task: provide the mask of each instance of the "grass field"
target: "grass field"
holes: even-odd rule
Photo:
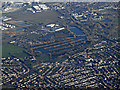
[[[9,57],[14,56],[21,59],[22,61],[24,58],[25,57],[30,56],[24,52],[25,49],[21,47],[16,46],[9,44],[3,44],[2,47],[2,57]],[[38,63],[41,62],[48,62],[49,60],[49,55],[42,55],[44,56],[36,57]]]
[[[42,55],[44,56],[36,57],[36,58],[39,64],[40,61],[41,62],[48,62],[50,59],[51,58],[47,55]]]
[[[25,58],[23,57],[27,56],[29,55],[23,52],[25,49],[20,47],[8,44],[3,44],[2,47],[2,57],[8,57],[12,56],[12,55],[17,57],[20,58]]]
[[[55,22],[58,20],[58,16],[59,16],[57,13],[57,12],[50,10],[44,11],[41,13],[34,13],[25,11],[21,9],[22,10],[20,10],[13,12],[4,14],[7,15],[7,16],[12,18],[16,20],[20,20],[27,21],[31,23],[42,23],[46,24],[50,23]]]

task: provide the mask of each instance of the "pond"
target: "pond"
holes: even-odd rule
[[[27,23],[22,22],[18,22],[13,24],[18,25],[23,27],[24,26],[32,25]]]
[[[27,26],[31,24],[27,24],[23,23],[24,24],[18,24],[22,26]]]
[[[84,34],[82,30],[78,28],[71,26],[69,26],[70,31],[77,35],[83,35]]]
[[[19,31],[24,32],[25,29],[23,28],[18,28],[14,31]]]
[[[104,20],[100,21],[102,22],[112,22],[112,20],[106,19]]]

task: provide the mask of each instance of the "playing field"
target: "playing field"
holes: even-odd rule
[[[46,24],[50,23],[55,22],[57,21],[59,16],[57,12],[51,10],[43,11],[42,13],[38,12],[40,13],[34,13],[26,11],[25,11],[21,9],[22,10],[18,10],[14,12],[4,14],[2,15],[7,15],[9,17],[13,18],[15,20],[22,20],[20,21],[24,20],[22,21],[27,21],[31,23],[42,23]]]
[[[25,53],[24,52],[25,49],[21,47],[16,46],[8,44],[3,44],[2,47],[2,57],[7,57],[14,56],[20,58],[24,58],[24,57],[29,55]]]

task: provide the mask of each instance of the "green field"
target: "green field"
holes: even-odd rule
[[[36,58],[39,64],[40,61],[41,62],[49,62],[50,61],[50,57],[47,55],[42,55],[44,56],[36,57]]]
[[[25,49],[24,48],[16,46],[9,44],[3,44],[2,47],[2,57],[9,57],[14,56],[21,59],[22,60],[25,58],[23,57],[28,57],[29,55],[23,51],[25,51]],[[51,59],[49,59],[49,55],[42,55],[44,56],[36,57],[38,63],[41,62],[47,62]]]
[[[25,53],[24,52],[25,49],[21,47],[16,46],[8,44],[3,44],[2,47],[2,57],[9,57],[13,55],[14,56],[18,57],[19,58],[23,58],[30,55],[27,54]]]
[[[50,23],[55,22],[57,21],[59,16],[57,12],[50,10],[44,11],[41,13],[34,13],[25,11],[21,9],[22,10],[18,10],[14,12],[3,14],[4,15],[5,15],[14,19],[15,20],[20,20],[27,21],[31,23],[42,23],[46,24]]]

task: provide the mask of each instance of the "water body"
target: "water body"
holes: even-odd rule
[[[14,25],[26,26],[31,25],[23,22],[18,22],[13,24],[16,24]]]
[[[19,28],[14,31],[17,31],[24,32],[24,28]]]
[[[22,26],[27,26],[31,24],[27,24],[23,23],[24,24],[18,24]]]
[[[83,35],[84,33],[81,29],[71,26],[69,26],[71,32],[72,32],[77,35]]]
[[[100,21],[102,22],[112,22],[112,20],[106,19],[104,20]]]

